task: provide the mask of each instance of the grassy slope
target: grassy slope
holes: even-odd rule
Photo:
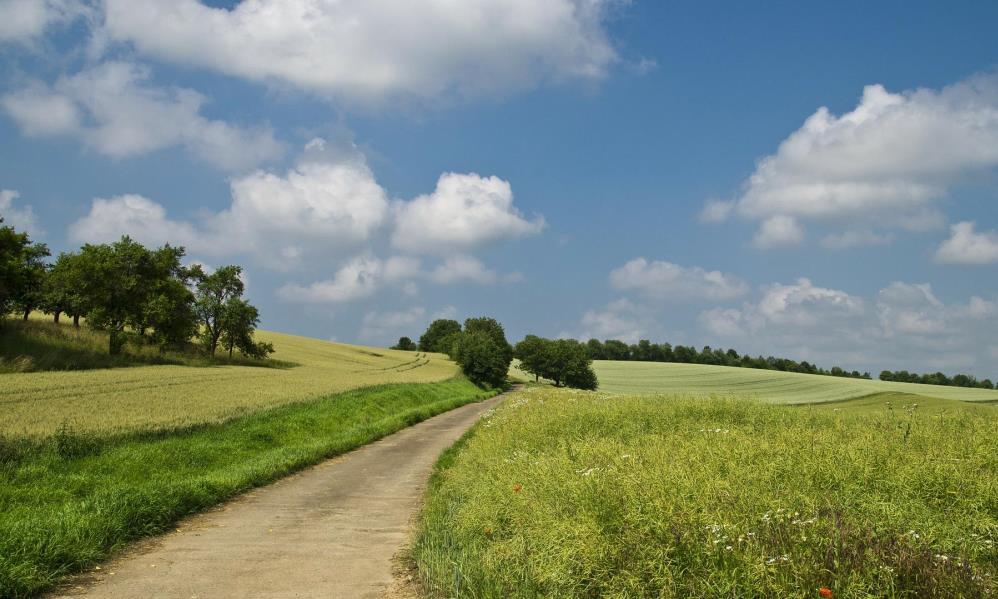
[[[264,368],[245,366],[212,366],[162,365],[88,370],[0,374],[0,436],[46,436],[67,425],[74,430],[113,433],[138,429],[168,429],[224,420],[254,411],[285,404],[306,401],[332,393],[378,384],[441,381],[458,375],[457,367],[442,356],[332,343],[303,337],[260,331],[257,338],[275,343],[274,359],[298,364],[290,368]]]
[[[601,390],[613,393],[640,394],[662,393],[733,394],[745,397],[754,397],[774,403],[815,403],[851,400],[882,393],[901,393],[938,399],[983,402],[998,402],[998,391],[990,390],[853,379],[754,369],[702,365],[644,362],[610,361],[594,361],[594,367],[598,376]]]
[[[430,588],[439,596],[500,597],[688,597],[751,596],[815,597],[820,586],[832,588],[836,597],[973,596],[998,593],[998,447],[996,411],[981,406],[933,414],[864,406],[862,410],[800,409],[725,398],[631,397],[535,388],[512,397],[441,460],[431,486],[414,554]]]
[[[169,434],[134,434],[114,439],[91,436],[58,435],[43,441],[22,440],[0,445],[0,597],[31,595],[54,583],[61,575],[91,566],[131,539],[162,531],[182,516],[211,506],[237,493],[361,445],[433,415],[488,395],[462,378],[432,384],[397,384],[361,389],[308,402],[277,407],[223,423],[196,426]],[[336,351],[358,351],[340,345]]]

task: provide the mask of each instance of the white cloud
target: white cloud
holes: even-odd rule
[[[649,261],[642,257],[630,261],[610,273],[610,281],[613,288],[623,291],[633,290],[657,299],[681,301],[691,299],[728,300],[744,295],[748,290],[747,285],[737,278],[718,271],[709,271],[699,267],[684,267],[665,261]]]
[[[14,203],[20,196],[19,192],[12,190],[0,190],[0,217],[4,218],[2,226],[11,226],[19,232],[27,232],[34,236],[40,235],[44,232],[39,228],[36,217],[31,206],[27,205],[21,208],[14,207]]]
[[[278,289],[278,296],[288,301],[307,303],[338,303],[354,301],[372,296],[382,285],[385,272],[385,263],[379,259],[360,257],[354,259],[338,270],[333,278],[329,280],[316,282],[306,286],[289,284]]]
[[[489,269],[478,259],[467,256],[449,257],[428,274],[429,278],[436,283],[447,284],[465,280],[483,284],[494,284],[501,278],[495,271]]]
[[[782,142],[776,153],[761,160],[733,208],[740,216],[763,223],[759,236],[765,240],[782,231],[787,239],[795,238],[788,222],[815,221],[847,229],[869,230],[869,222],[875,219],[879,226],[920,230],[939,225],[941,216],[933,205],[946,196],[954,184],[998,167],[998,75],[978,76],[939,90],[920,89],[891,94],[881,85],[867,86],[856,109],[837,117],[826,108],[819,108],[799,129]],[[721,216],[721,211],[708,204],[704,214]]]
[[[576,337],[580,339],[596,338],[601,339],[618,339],[628,343],[633,343],[639,340],[644,334],[646,328],[642,309],[625,299],[619,299],[609,304],[602,309],[588,311],[583,315],[581,323],[582,329],[578,335],[560,335],[564,337]]]
[[[164,206],[138,194],[125,194],[116,197],[94,199],[88,214],[70,225],[68,233],[71,240],[80,243],[109,243],[117,240],[125,234],[146,245],[159,246],[168,243],[175,246],[185,246],[188,250],[197,252],[211,249],[210,239],[205,239],[190,223],[168,219]]]
[[[389,0],[255,0],[241,2],[231,9],[209,7],[197,0],[105,0],[106,30],[110,38],[131,43],[140,52],[187,66],[196,65],[261,82],[286,84],[325,95],[360,102],[373,102],[398,96],[428,99],[452,94],[470,96],[502,94],[546,80],[600,79],[618,59],[602,25],[607,11],[617,0],[484,0],[404,2]]]
[[[408,309],[397,311],[370,311],[364,314],[359,334],[360,340],[375,343],[393,343],[400,337],[404,335],[416,340],[425,327],[426,321],[426,310],[421,307],[413,307]]]
[[[770,248],[799,245],[804,240],[804,233],[803,229],[794,217],[783,215],[774,215],[764,220],[753,239],[753,245],[759,248]]]
[[[722,222],[727,219],[732,212],[735,206],[735,202],[731,201],[710,200],[706,202],[700,214],[700,220],[703,222],[713,223]]]
[[[941,244],[935,255],[937,261],[943,263],[977,265],[990,264],[998,262],[998,232],[994,231],[982,232],[975,232],[975,222],[961,222],[951,226],[951,237]]]
[[[67,24],[89,13],[89,8],[82,2],[75,0],[0,0],[0,13],[3,17],[0,21],[0,42],[28,42],[40,36],[50,27]]]
[[[994,378],[993,363],[979,353],[998,333],[998,301],[973,296],[964,304],[946,304],[937,298],[928,284],[893,283],[866,299],[838,290],[816,286],[804,278],[793,284],[764,286],[758,301],[746,303],[739,309],[712,308],[701,312],[698,321],[712,343],[735,347],[740,351],[808,360],[824,366],[840,365],[875,372],[882,368],[924,371],[940,369],[949,372],[963,371]]]
[[[402,250],[435,254],[445,254],[468,249],[500,240],[539,233],[546,225],[542,216],[527,221],[513,205],[513,194],[509,183],[497,177],[482,177],[473,173],[467,174],[445,173],[439,179],[434,192],[396,206],[396,227],[393,239],[394,245]]]
[[[72,239],[83,242],[107,242],[127,234],[144,243],[159,244],[167,241],[210,256],[246,254],[255,256],[261,264],[273,269],[286,270],[350,250],[368,242],[387,219],[389,206],[387,197],[360,155],[334,156],[320,140],[312,140],[297,165],[283,175],[257,171],[230,181],[232,200],[230,206],[221,212],[203,215],[197,224],[169,219],[163,206],[149,199],[133,194],[107,199],[95,199],[88,214],[70,226]]]
[[[182,88],[157,88],[149,83],[150,73],[147,68],[127,62],[108,62],[68,77],[62,77],[51,87],[37,81],[0,98],[0,104],[26,135],[37,137],[72,136],[104,155],[119,158],[147,153],[175,146],[182,146],[200,159],[222,169],[241,170],[278,158],[284,153],[284,147],[267,127],[244,128],[222,121],[209,119],[200,114],[206,98],[193,90]]]

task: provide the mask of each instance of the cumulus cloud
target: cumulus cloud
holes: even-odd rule
[[[839,250],[860,247],[878,246],[887,245],[893,242],[895,238],[894,233],[880,233],[869,230],[850,230],[835,234],[830,234],[821,239],[821,244],[825,247],[829,249]]]
[[[936,260],[942,263],[976,265],[992,264],[998,262],[998,232],[994,231],[982,232],[975,231],[975,222],[961,222],[951,226],[951,237],[943,242],[937,250],[935,256]]]
[[[36,217],[31,206],[15,207],[14,203],[20,196],[19,192],[12,190],[0,190],[0,217],[4,219],[3,226],[10,226],[20,232],[26,232],[36,236],[44,232],[38,226]]]
[[[578,335],[565,334],[561,337],[577,337],[581,339],[597,338],[602,339],[617,339],[629,343],[634,343],[642,337],[647,329],[647,316],[644,310],[627,299],[620,299],[608,304],[604,308],[585,312],[581,320],[582,328]]]
[[[799,221],[818,221],[827,226],[868,230],[871,218],[886,227],[921,230],[941,224],[936,202],[946,197],[952,185],[998,167],[998,75],[978,76],[938,90],[919,89],[892,94],[879,84],[866,87],[857,108],[838,117],[822,106],[780,145],[776,153],[761,160],[731,209],[740,216],[762,223],[757,239],[761,247],[780,245],[766,240],[801,241],[803,234]],[[703,215],[721,218],[725,209],[709,203]]]
[[[879,291],[872,298],[862,298],[840,290],[817,286],[807,279],[801,279],[791,285],[777,284],[763,287],[759,299],[737,308],[713,308],[701,311],[698,322],[711,341],[753,353],[763,353],[809,360],[827,366],[835,364],[866,370],[891,369],[965,371],[994,378],[993,364],[978,351],[998,334],[998,304],[995,300],[972,296],[966,303],[946,304],[936,297],[930,285],[894,282]]]
[[[737,278],[718,271],[709,271],[699,267],[685,267],[664,261],[649,261],[641,257],[630,261],[610,273],[610,281],[613,288],[622,291],[636,291],[652,298],[677,301],[693,299],[724,300],[732,299],[745,294],[748,290],[747,285]]]
[[[445,284],[466,281],[482,284],[494,284],[500,282],[516,282],[522,279],[520,273],[512,273],[501,275],[495,271],[488,268],[478,259],[468,256],[458,256],[447,258],[426,276],[435,283]]]
[[[466,0],[458,3],[441,1],[399,3],[391,0],[260,0],[244,1],[229,9],[211,7],[197,0],[105,0],[105,30],[112,39],[127,42],[144,54],[186,65],[196,65],[256,81],[289,85],[327,96],[365,102],[400,96],[428,99],[451,94],[469,96],[501,94],[547,80],[600,79],[618,59],[603,27],[607,11],[617,0]]]
[[[266,267],[287,270],[306,262],[353,250],[368,241],[386,221],[389,211],[387,196],[361,156],[355,152],[335,155],[322,140],[312,140],[296,165],[283,174],[258,171],[230,180],[231,205],[223,211],[203,215],[196,225],[190,222],[171,220],[162,205],[136,194],[94,200],[90,212],[70,227],[72,239],[84,242],[106,242],[127,233],[143,243],[158,244],[168,240],[204,254],[215,256],[241,254],[253,255]]]
[[[0,42],[29,42],[39,37],[50,27],[64,25],[88,14],[91,10],[83,2],[76,0],[0,0],[0,13],[3,17],[0,21]]]
[[[193,90],[184,88],[161,88],[151,85],[149,69],[132,63],[111,61],[58,80],[51,86],[36,81],[22,89],[0,97],[0,105],[28,137],[76,137],[101,154],[117,158],[143,154],[179,145],[200,159],[225,170],[243,170],[280,157],[285,149],[267,126],[245,128],[219,120],[209,119],[200,114],[207,98]]]
[[[417,306],[397,311],[368,311],[363,317],[359,336],[362,341],[373,343],[387,343],[395,341],[405,334],[414,340],[424,329],[427,321],[425,308]]]
[[[211,241],[205,238],[188,222],[172,220],[168,218],[164,207],[149,199],[137,194],[126,194],[107,198],[94,198],[88,214],[70,225],[68,233],[71,240],[80,243],[107,243],[115,241],[123,235],[127,235],[144,244],[155,246],[166,244],[183,246],[192,251],[202,251],[211,249]]]
[[[280,298],[290,301],[309,303],[340,303],[354,301],[372,296],[383,284],[404,278],[407,268],[411,263],[393,263],[393,260],[407,261],[407,258],[394,258],[387,261],[368,257],[359,257],[352,260],[338,270],[332,279],[317,282],[307,285],[288,284],[277,290]]]
[[[543,217],[538,216],[531,220],[526,220],[513,204],[513,193],[509,183],[495,176],[482,177],[474,173],[467,174],[445,173],[439,179],[433,193],[421,196],[396,206],[396,227],[393,238],[393,245],[404,250],[423,253],[447,254],[456,251],[463,251],[500,240],[539,233],[546,226]]]

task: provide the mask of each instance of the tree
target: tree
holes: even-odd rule
[[[240,298],[244,291],[244,284],[240,278],[242,268],[233,264],[219,268],[210,274],[206,274],[200,266],[195,266],[192,270],[192,275],[195,282],[195,294],[194,309],[201,328],[202,345],[211,356],[215,355],[221,336],[225,327],[225,320],[230,300]]]
[[[395,346],[391,347],[391,349],[407,351],[416,351],[418,347],[409,337],[405,336],[400,337],[398,342]]]
[[[505,382],[511,360],[507,356],[506,348],[499,346],[491,335],[481,330],[460,333],[455,344],[455,359],[468,379],[480,386],[501,387]]]
[[[47,245],[40,243],[32,243],[28,234],[16,232],[13,227],[0,226],[0,317],[16,309],[23,313],[25,321],[33,309],[39,306],[43,300],[42,294],[46,270],[44,258],[50,255]],[[4,222],[0,217],[0,225]]]
[[[598,385],[586,347],[574,339],[558,339],[546,343],[542,352],[541,376],[551,380],[558,386],[565,385],[571,387],[585,389],[595,389]]]
[[[506,338],[503,326],[496,320],[490,317],[466,318],[464,325],[464,333],[473,333],[480,332],[489,336],[495,344],[508,364],[512,362],[513,354],[513,348],[508,342]]]
[[[84,278],[82,266],[83,262],[79,254],[62,252],[49,269],[43,289],[44,300],[42,306],[45,311],[53,315],[54,322],[58,323],[60,314],[64,313],[73,318],[73,325],[79,327],[79,318],[88,311],[82,291]]]
[[[550,342],[547,340],[534,335],[527,335],[522,341],[518,342],[514,348],[513,356],[520,360],[520,369],[535,376],[535,381],[539,378],[541,373],[544,369],[544,362],[546,347]]]
[[[221,327],[220,343],[227,349],[229,358],[233,356],[233,350],[238,349],[242,355],[253,358],[262,359],[274,351],[272,344],[254,342],[253,335],[259,322],[259,311],[248,302],[242,299],[233,297],[226,302]]]
[[[164,246],[164,255],[156,256],[140,244],[126,236],[114,244],[85,245],[80,252],[80,264],[82,279],[81,293],[88,308],[87,319],[88,325],[95,329],[109,331],[109,354],[119,354],[124,344],[126,326],[141,327],[147,323],[146,309],[155,289],[162,283],[161,278],[169,276],[181,268],[179,260],[183,253],[182,249],[178,252],[168,246]]]
[[[445,346],[444,341],[449,336],[461,332],[461,326],[457,321],[448,319],[437,319],[432,322],[424,333],[420,336],[419,341],[418,350],[426,352],[449,353],[450,348]]]
[[[587,341],[587,350],[591,359],[596,360],[601,360],[606,359],[604,348],[602,343],[598,339],[592,338]]]

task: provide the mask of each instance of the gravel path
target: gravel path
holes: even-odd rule
[[[189,598],[308,597],[338,598],[383,597],[393,584],[393,557],[406,543],[412,518],[416,514],[429,475],[438,456],[501,399],[497,397],[444,413],[349,453],[243,495],[219,508],[183,520],[174,532],[140,542],[116,559],[60,589],[55,596]]]

